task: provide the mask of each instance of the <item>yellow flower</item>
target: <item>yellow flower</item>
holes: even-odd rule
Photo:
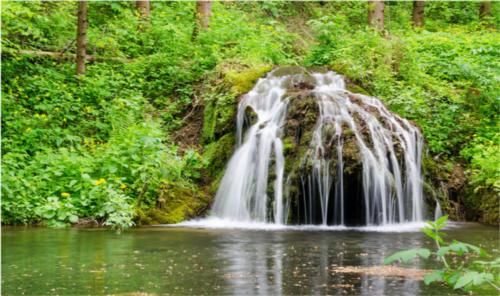
[[[121,188],[122,190],[127,188],[127,185],[122,183],[120,186],[120,190]]]
[[[67,198],[71,196],[71,194],[67,192],[63,192],[62,191],[61,196]]]
[[[95,185],[98,186],[106,182],[107,181],[103,178],[98,179],[100,180],[95,181]]]

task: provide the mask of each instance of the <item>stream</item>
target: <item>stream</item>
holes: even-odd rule
[[[191,294],[274,295],[307,294],[369,295],[448,295],[460,294],[444,286],[438,285],[427,286],[421,281],[409,278],[338,272],[338,268],[344,266],[380,266],[384,258],[399,250],[422,246],[433,248],[432,242],[416,229],[409,232],[382,232],[375,229],[342,229],[316,227],[271,229],[234,229],[156,226],[135,228],[119,234],[113,231],[99,228],[81,228],[55,229],[28,227],[2,227],[2,295],[168,295]],[[496,257],[499,252],[499,234],[497,228],[473,223],[453,223],[446,231],[451,238],[482,246]],[[429,269],[435,267],[432,263],[416,262],[407,267]]]

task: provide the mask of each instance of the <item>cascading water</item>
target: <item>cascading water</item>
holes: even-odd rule
[[[272,71],[267,77],[259,80],[253,89],[240,101],[237,118],[237,147],[226,169],[211,212],[212,216],[239,222],[258,222],[284,224],[294,221],[303,224],[342,225],[349,224],[374,225],[422,221],[424,217],[421,169],[421,155],[423,140],[419,130],[407,121],[389,112],[378,99],[346,91],[344,79],[338,74],[331,72],[324,73],[279,75]],[[294,96],[290,88],[305,82],[312,84],[303,92],[313,97],[319,110],[306,152],[301,155],[300,171],[293,173],[285,169],[284,128],[287,123],[287,109],[291,100],[301,100],[304,96]],[[357,157],[361,164],[357,174],[346,174],[344,146],[347,142],[355,144]],[[293,197],[289,194],[290,188],[295,183],[301,189]],[[248,124],[248,108],[256,114],[255,122]],[[301,218],[289,220],[290,213]],[[353,184],[361,189],[348,188]]]
[[[254,89],[247,94],[240,104],[237,117],[237,141],[239,146],[230,161],[220,185],[213,208],[213,214],[219,217],[242,221],[249,221],[285,223],[284,207],[282,190],[283,186],[284,162],[282,143],[280,136],[280,132],[284,123],[286,111],[286,100],[281,100],[287,90],[281,86],[285,77],[271,77],[258,81]],[[274,199],[273,204],[269,206],[270,201],[267,195],[268,179],[272,154],[276,156],[274,191]],[[242,133],[246,107],[252,108],[258,116],[257,122],[250,127],[246,135],[243,143],[242,139]],[[269,211],[272,207],[272,218],[269,217]]]

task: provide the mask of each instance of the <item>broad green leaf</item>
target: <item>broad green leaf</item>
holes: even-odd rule
[[[421,248],[417,249],[412,249],[398,252],[390,256],[384,260],[384,264],[390,264],[396,261],[401,261],[405,263],[417,257],[421,257],[425,259],[426,259],[430,256],[430,252],[428,249],[424,248]]]
[[[439,234],[437,233],[432,229],[426,227],[422,229],[422,232],[434,240],[439,241],[437,242],[442,243],[444,242],[441,236],[444,234]]]
[[[439,218],[435,221],[435,228],[439,230],[446,226],[446,222],[448,221],[448,215],[445,215]]]
[[[469,286],[478,286],[484,283],[489,281],[489,282],[493,281],[494,277],[494,275],[490,273],[484,272],[478,273],[480,272],[474,271],[467,271],[461,276],[460,276],[454,286],[454,289],[466,288]]]
[[[424,283],[427,285],[431,284],[430,283],[443,281],[443,279],[444,271],[440,270],[435,270],[434,272],[428,273],[424,276]]]
[[[485,252],[481,250],[482,249],[478,247],[470,244],[464,243],[458,241],[454,241],[454,242],[447,246],[442,247],[435,253],[439,256],[442,257],[446,255],[451,251],[459,255],[463,255],[464,253],[468,253],[472,252],[478,254],[485,254]]]
[[[477,272],[466,272],[466,273],[459,277],[453,287],[455,289],[459,289],[464,287],[472,283]]]
[[[78,216],[74,215],[70,215],[69,217],[69,221],[72,223],[77,223],[78,221]]]
[[[54,210],[49,210],[45,212],[44,212],[42,216],[43,218],[48,219],[52,219],[55,215],[56,214]]]
[[[453,286],[457,281],[460,277],[461,276],[461,272],[459,271],[454,271],[449,274],[448,273],[445,277],[446,282],[451,286]]]
[[[428,228],[424,228],[423,227],[422,232],[425,234],[429,237],[433,239],[434,240],[436,240],[436,236],[437,237],[435,233],[432,229]]]
[[[473,262],[475,264],[483,266],[481,268],[489,267],[491,268],[500,269],[500,257],[499,257],[492,261],[483,261],[478,260]]]
[[[494,280],[494,276],[492,273],[484,272],[483,272],[478,275],[479,276],[474,277],[473,285],[477,286],[482,284],[485,282],[490,282]]]
[[[436,255],[439,257],[443,257],[444,256],[451,250],[449,246],[445,246],[447,247],[443,247],[439,248],[437,252],[436,251]]]

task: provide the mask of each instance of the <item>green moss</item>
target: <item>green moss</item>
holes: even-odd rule
[[[295,150],[296,145],[295,140],[291,137],[286,137],[283,141],[283,150],[285,154],[286,154],[290,153],[294,148]]]
[[[500,221],[499,209],[500,207],[500,202],[497,194],[495,194],[493,190],[489,192],[485,193],[482,196],[480,204],[480,209],[482,213],[481,221],[485,223],[495,225],[499,225]]]
[[[142,209],[137,209],[136,223],[139,225],[160,224],[171,224],[180,222],[195,217],[206,208],[208,208],[209,200],[208,195],[202,191],[191,188],[185,187],[182,185],[171,183],[164,183],[158,193],[158,197],[156,205],[152,208]]]
[[[222,134],[228,131],[232,128],[235,115],[237,102],[235,97],[231,94],[222,92],[208,95],[205,101],[205,105],[202,135],[202,139],[206,144],[216,138],[217,134]]]
[[[203,154],[203,158],[206,160],[211,171],[222,169],[231,155],[234,149],[235,143],[235,138],[234,133],[228,133],[223,136],[218,140],[207,145],[204,150]]]
[[[257,79],[261,77],[272,69],[272,66],[268,65],[262,65],[239,71],[233,70],[229,70],[225,75],[225,80],[232,86],[231,90],[234,95],[240,95],[246,93],[252,89]]]
[[[255,84],[256,80],[272,69],[271,65],[262,65],[249,68],[247,66],[239,64],[225,64],[220,66],[211,78],[207,80],[203,89],[204,107],[204,113],[202,133],[202,142],[209,143],[234,129],[234,120],[238,102],[237,97],[251,90]]]
[[[369,95],[369,92],[362,87],[358,85],[352,83],[348,83],[346,87],[347,87],[347,89],[353,93],[363,94],[365,95]]]
[[[202,133],[202,138],[203,142],[207,142],[213,139],[215,133],[216,123],[216,113],[215,102],[211,100],[205,102],[205,104],[204,115]]]

